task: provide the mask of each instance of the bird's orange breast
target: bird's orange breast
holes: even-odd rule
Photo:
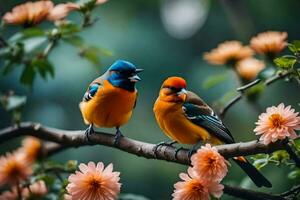
[[[117,127],[122,125],[128,122],[131,117],[134,106],[136,99],[137,91],[130,92],[121,88],[117,88],[112,85],[106,80],[105,80],[102,87],[101,85],[98,90],[94,97],[89,101],[80,103],[80,109],[82,113],[84,119],[87,124],[93,124],[99,127]]]
[[[167,102],[162,100],[158,98],[154,105],[153,111],[154,111],[156,119],[160,127],[164,132],[168,136],[172,139],[180,143],[185,144],[195,144],[200,141],[206,141],[211,139],[210,134],[203,128],[194,124],[186,118],[182,109],[182,103]]]

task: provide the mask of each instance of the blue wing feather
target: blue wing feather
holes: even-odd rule
[[[218,117],[212,113],[212,115],[208,115],[203,113],[203,112],[198,106],[191,103],[186,103],[183,105],[183,109],[188,119],[195,124],[204,128],[210,132],[213,135],[222,141],[226,143],[233,143],[234,139],[229,131]]]
[[[83,98],[84,101],[88,101],[92,99],[98,90],[100,85],[99,83],[92,83],[89,87]]]

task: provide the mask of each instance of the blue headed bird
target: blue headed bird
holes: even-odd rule
[[[136,82],[141,80],[137,74],[144,70],[140,69],[137,69],[135,65],[127,61],[122,60],[118,60],[112,64],[106,72],[101,76],[92,81],[84,95],[82,100],[79,105],[83,118],[85,123],[89,125],[85,133],[88,140],[90,141],[89,137],[94,131],[93,126],[109,128],[114,127],[116,128],[115,145],[118,145],[120,137],[122,137],[120,127],[128,122],[131,117],[134,108],[136,104],[137,96],[137,90],[135,87]]]

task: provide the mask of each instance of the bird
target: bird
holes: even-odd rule
[[[94,132],[94,126],[99,127],[110,128],[115,127],[116,129],[114,144],[118,145],[121,137],[123,136],[120,130],[120,127],[128,122],[132,115],[133,109],[135,108],[137,99],[137,91],[135,84],[142,79],[137,74],[143,71],[143,69],[138,69],[133,63],[123,60],[117,60],[111,65],[105,73],[91,82],[84,95],[81,102],[78,104],[85,124],[89,125],[85,132],[86,138],[91,143],[90,136]]]
[[[187,84],[184,78],[178,77],[169,77],[163,82],[157,99],[154,104],[153,111],[157,122],[159,126],[166,135],[174,141],[167,143],[165,142],[157,144],[154,151],[156,151],[158,146],[163,145],[172,145],[176,143],[194,145],[190,152],[192,152],[199,143],[210,143],[211,145],[215,145],[235,143],[235,141],[231,133],[214,112],[212,108],[203,100],[199,96],[192,92],[187,90]],[[244,157],[237,157],[233,159],[245,172],[258,187],[272,187],[271,183],[266,178]],[[177,155],[176,151],[175,158]]]

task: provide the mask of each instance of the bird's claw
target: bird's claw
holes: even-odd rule
[[[156,158],[157,156],[157,152],[159,147],[162,146],[169,146],[173,147],[174,144],[178,142],[175,141],[171,141],[173,142],[161,142],[155,145],[154,149],[153,149],[155,156]]]
[[[196,149],[193,148],[188,151],[188,154],[189,160],[193,154],[196,153]]]
[[[175,156],[174,156],[176,160],[178,159],[178,155],[179,151],[183,150],[187,150],[185,148],[181,147],[180,147],[176,149],[175,152]]]
[[[120,130],[119,131],[118,127],[114,138],[114,146],[119,146],[120,140],[123,136]]]
[[[93,125],[92,124],[86,129],[85,134],[86,139],[89,143],[93,143],[92,142],[90,138],[90,135],[94,133]]]

